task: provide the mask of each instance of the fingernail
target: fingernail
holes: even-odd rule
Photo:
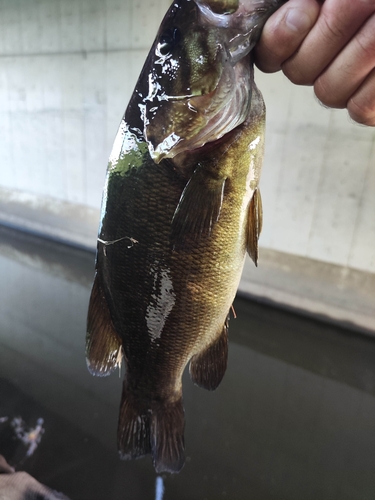
[[[290,9],[286,15],[285,22],[287,26],[290,30],[295,32],[304,33],[310,28],[312,24],[310,16],[305,12],[301,10],[296,8]]]

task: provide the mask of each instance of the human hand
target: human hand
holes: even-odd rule
[[[54,491],[40,483],[27,473],[25,472],[15,472],[17,473],[1,474],[0,477],[0,498],[8,500],[17,500],[21,499],[28,500],[69,500],[66,496],[61,493]]]
[[[301,85],[313,85],[316,96],[324,105],[334,108],[346,108],[353,120],[366,125],[375,126],[375,0],[325,0],[323,4],[318,0],[290,0],[272,15],[267,22],[256,50],[256,64],[263,72],[274,72],[281,69],[293,83]]]

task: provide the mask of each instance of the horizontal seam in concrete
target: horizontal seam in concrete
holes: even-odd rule
[[[71,55],[81,55],[82,57],[86,57],[92,54],[98,54],[102,53],[104,54],[124,52],[142,52],[149,51],[149,46],[142,48],[133,48],[129,47],[109,49],[101,49],[79,50],[52,52],[40,52],[20,53],[0,54],[0,59],[22,58],[35,57],[57,57]]]
[[[311,316],[324,317],[331,321],[367,334],[375,335],[375,274],[311,259],[261,247],[259,266],[256,270],[249,260],[246,264],[238,292],[265,301],[271,301],[283,307],[296,309]],[[31,194],[0,188],[0,223],[48,238],[88,250],[94,250],[96,246],[97,230],[100,215],[98,210]]]

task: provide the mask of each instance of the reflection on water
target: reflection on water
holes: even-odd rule
[[[43,417],[45,433],[35,453],[25,461],[23,468],[42,482],[76,500],[171,499],[208,500],[253,498],[257,500],[374,499],[375,488],[375,343],[369,339],[288,313],[242,300],[235,302],[237,318],[230,323],[230,351],[228,371],[219,389],[212,394],[196,387],[184,376],[184,399],[186,415],[186,465],[180,474],[156,476],[149,459],[121,463],[116,453],[116,431],[121,382],[117,374],[107,378],[94,378],[87,372],[84,355],[85,320],[94,264],[94,255],[1,228],[0,233],[0,416],[18,417],[33,423]],[[16,444],[7,435],[7,421],[0,423],[0,450],[10,461],[17,456]]]

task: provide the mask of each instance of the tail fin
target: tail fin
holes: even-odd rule
[[[122,459],[131,459],[140,458],[151,453],[150,434],[150,420],[151,412],[149,406],[136,399],[128,389],[126,380],[124,380],[123,387],[119,418],[117,440],[118,438],[118,450]]]
[[[155,469],[157,473],[166,472],[176,473],[180,471],[185,463],[184,448],[184,431],[185,423],[182,396],[178,401],[154,404],[152,409],[151,432],[152,455]]]
[[[181,398],[174,402],[166,401],[145,403],[135,397],[128,388],[126,381],[124,381],[118,428],[118,447],[121,459],[129,459],[140,458],[147,454],[152,454],[154,466],[157,473],[165,472],[178,473],[185,463],[184,450],[184,411]]]

